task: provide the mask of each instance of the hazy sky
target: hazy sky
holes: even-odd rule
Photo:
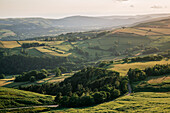
[[[170,13],[170,0],[0,0],[0,18],[15,17],[37,17],[54,18],[58,18],[67,16],[78,15],[92,16],[111,15],[132,15],[141,14],[162,13]]]

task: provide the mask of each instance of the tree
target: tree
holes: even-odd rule
[[[62,97],[62,93],[61,92],[57,93],[57,94],[55,98],[55,101],[58,105],[60,102]]]
[[[95,92],[93,96],[93,97],[95,101],[95,103],[98,103],[96,104],[104,102],[107,98],[107,95],[105,91],[101,91],[99,92]]]
[[[120,96],[120,91],[118,89],[114,89],[112,93],[112,97],[114,98],[118,98],[116,97]]]
[[[31,82],[35,82],[36,81],[35,76],[31,76],[30,81]]]
[[[89,106],[94,104],[95,103],[94,98],[90,95],[84,95],[86,96],[82,96],[80,101],[82,106]]]
[[[61,66],[59,68],[61,71],[62,72],[64,73],[68,71],[67,70],[65,67]]]
[[[56,75],[57,77],[62,75],[61,72],[61,71],[57,66],[56,71]]]
[[[5,77],[5,75],[4,74],[0,74],[0,79],[4,79]]]

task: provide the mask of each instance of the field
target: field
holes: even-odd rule
[[[66,78],[70,77],[73,73],[69,73],[62,76],[58,77],[55,77],[55,75],[51,75],[46,78],[36,81],[32,83],[33,82],[13,82],[15,78],[14,77],[14,76],[6,76],[6,79],[0,79],[0,87],[4,86],[2,87],[14,88],[18,88],[20,85],[25,86],[36,84],[42,84],[47,82],[52,83],[53,81],[53,83],[57,82],[61,82],[62,81]],[[16,76],[18,75],[14,75]]]
[[[165,75],[163,76],[155,76],[149,77],[144,81],[142,81],[138,83],[138,82],[133,84],[133,87],[135,91],[140,91],[140,92],[142,91],[147,92],[145,91],[160,92],[169,92],[170,90],[170,75]]]
[[[15,41],[0,41],[0,42],[3,46],[3,48],[13,48],[20,47],[20,45]]]
[[[142,62],[129,63],[115,64],[109,65],[107,68],[110,70],[114,70],[120,72],[121,77],[122,76],[125,76],[127,73],[129,69],[129,68],[136,69],[134,68],[144,69],[148,67],[151,67],[157,64],[168,64],[166,63],[170,64],[170,60],[164,60],[160,61],[156,61]]]
[[[95,106],[84,108],[66,108],[62,109],[54,110],[49,111],[49,113],[62,113],[69,112],[74,113],[78,112],[79,113],[83,113],[100,112],[121,112],[119,113],[126,112],[130,113],[135,112],[141,112],[141,113],[145,112],[149,113],[158,112],[169,112],[170,110],[170,93],[163,93],[145,92],[136,92],[138,93],[134,93],[129,96],[123,96],[113,101],[103,103]]]
[[[5,29],[0,29],[0,39],[6,37],[11,36],[15,36],[16,35],[13,31]]]
[[[45,95],[31,92],[27,91],[23,91],[15,89],[9,88],[0,87],[0,109],[5,108],[18,107],[25,106],[40,105],[49,104],[53,104],[53,100],[55,98],[49,95]]]

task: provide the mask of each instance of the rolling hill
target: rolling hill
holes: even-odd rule
[[[28,106],[38,105],[42,105],[47,104],[45,105],[52,104],[53,104],[54,97],[53,99],[53,97],[49,95],[45,95],[31,92],[27,91],[25,91],[9,88],[0,87],[0,109],[5,108],[19,107]]]
[[[165,17],[169,16],[169,14],[156,14],[154,15],[147,15],[127,16],[115,16],[97,17],[77,16],[73,16],[60,19],[54,19],[34,18],[16,18],[0,19],[0,40],[24,40],[28,38],[31,38],[43,36],[52,36],[62,34],[62,33],[86,31],[103,29],[114,28],[122,26],[130,25],[135,23],[154,19],[154,18]]]

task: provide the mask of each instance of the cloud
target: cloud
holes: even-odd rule
[[[160,9],[164,7],[157,5],[153,5],[155,6],[151,6],[151,8],[156,9]]]
[[[129,0],[115,0],[121,2],[127,1]]]
[[[130,5],[131,8],[135,7],[133,6],[135,5]]]

